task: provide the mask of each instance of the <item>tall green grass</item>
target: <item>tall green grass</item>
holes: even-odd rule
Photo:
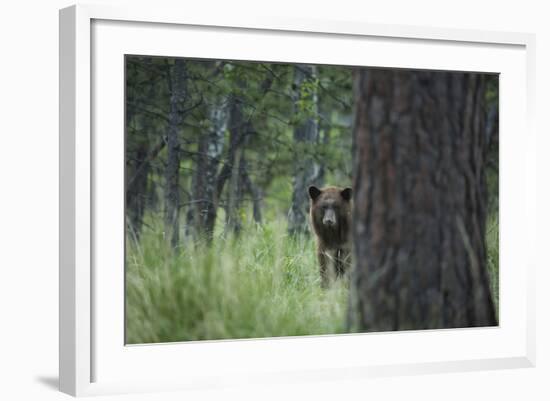
[[[286,233],[286,221],[276,220],[262,226],[248,224],[238,239],[218,233],[210,248],[200,244],[189,244],[173,250],[163,237],[162,228],[149,227],[143,231],[138,244],[130,235],[127,239],[126,279],[126,342],[130,344],[182,341],[330,334],[348,333],[346,326],[348,290],[345,280],[339,280],[328,290],[321,290],[313,240],[308,237],[290,238]],[[498,310],[498,218],[495,214],[487,222],[487,261],[491,290]]]
[[[198,244],[173,250],[166,244],[161,231],[145,230],[138,243],[131,239],[127,239],[126,292],[126,343],[142,343],[239,338],[334,334],[346,332],[345,319],[347,311],[347,287],[342,279],[328,291],[320,289],[320,281],[313,244],[311,238],[292,238],[287,236],[285,223],[275,221],[264,226],[251,225],[237,238],[220,236],[208,247]]]

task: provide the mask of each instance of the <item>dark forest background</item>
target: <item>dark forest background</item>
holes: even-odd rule
[[[488,288],[491,300],[462,301],[468,311],[482,302],[493,304],[498,317],[498,75],[439,72],[413,72],[332,66],[126,56],[126,322],[128,343],[335,333],[388,329],[448,327],[485,325],[474,319],[443,323],[411,312],[418,324],[393,322],[390,326],[360,317],[361,292],[378,299],[358,276],[353,276],[351,286],[343,279],[327,290],[320,289],[313,242],[308,223],[308,185],[358,186],[354,179],[362,166],[373,165],[369,182],[382,182],[392,174],[410,171],[409,165],[379,168],[372,156],[366,158],[357,142],[380,146],[386,137],[409,131],[416,145],[389,141],[387,146],[393,154],[407,153],[412,158],[432,157],[438,161],[445,159],[445,145],[428,148],[422,145],[425,132],[447,137],[454,147],[451,153],[479,153],[479,167],[469,160],[457,168],[456,177],[474,176],[475,196],[465,194],[472,189],[451,174],[439,179],[451,184],[436,185],[442,207],[433,209],[450,216],[455,209],[483,223],[480,252],[453,250],[446,257],[467,260],[467,265],[452,268],[472,272],[471,264],[484,273],[462,278],[461,298]],[[390,249],[397,256],[403,244],[387,237],[386,242],[360,251],[383,264]],[[431,224],[438,233],[473,232],[471,223],[455,228],[454,220],[440,219]],[[357,213],[368,225],[395,226],[395,215],[380,223],[370,215]],[[387,276],[402,287],[414,286],[419,294],[426,284],[403,281],[401,273]],[[441,261],[409,255],[410,265],[430,263],[441,270]],[[393,203],[372,198],[355,200],[358,206],[375,201],[383,210]],[[387,300],[388,294],[378,295],[380,311],[397,307]],[[411,205],[409,214],[425,221],[426,210]],[[384,116],[388,119],[388,132],[371,124]],[[461,187],[465,195],[451,201],[443,195],[454,192]],[[358,113],[368,116],[369,127],[358,124]],[[443,244],[425,245],[419,242],[418,246],[438,250]],[[469,243],[459,234],[458,247]],[[394,273],[403,271],[399,263],[394,262]],[[400,185],[388,180],[383,188]],[[442,125],[434,124],[431,119],[450,122]],[[452,117],[452,105],[461,105]],[[414,193],[402,190],[403,199]],[[451,158],[450,167],[461,163]]]

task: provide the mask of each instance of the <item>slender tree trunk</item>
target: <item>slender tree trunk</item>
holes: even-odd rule
[[[196,158],[195,169],[193,179],[193,191],[194,199],[189,209],[188,222],[188,227],[191,228],[194,238],[202,238],[210,242],[212,239],[217,213],[218,202],[216,190],[217,176],[218,168],[223,149],[224,142],[228,119],[228,101],[222,97],[218,102],[214,102],[211,106],[209,112],[211,125],[207,133],[199,138],[198,151]]]
[[[261,213],[262,205],[262,199],[263,197],[261,189],[253,183],[248,172],[248,163],[244,159],[244,165],[242,171],[243,172],[242,179],[243,184],[246,191],[248,192],[252,199],[253,209],[253,218],[255,223],[262,224],[262,211]]]
[[[171,88],[170,107],[167,137],[167,165],[165,171],[165,229],[170,238],[171,244],[175,247],[179,242],[179,219],[180,197],[179,176],[181,143],[180,142],[179,133],[183,120],[183,107],[186,96],[186,70],[185,61],[181,59],[176,59],[170,75],[171,79]]]
[[[155,135],[154,129],[150,118],[145,117],[140,113],[136,112],[136,104],[143,104],[144,100],[142,96],[137,96],[135,86],[128,96],[128,101],[126,107],[126,126],[128,130],[132,127],[134,131],[141,137],[141,141],[135,141],[138,147],[131,149],[126,149],[126,206],[128,222],[131,226],[130,228],[137,239],[140,237],[143,218],[148,198],[148,181],[150,170],[150,160],[148,152],[149,144],[149,138]],[[155,79],[151,78],[147,84],[148,88],[146,92],[147,100],[155,99],[157,83]],[[143,62],[146,64],[150,64],[152,60],[144,57]]]
[[[206,206],[206,211],[204,215],[204,231],[211,240],[217,215],[218,199],[216,190],[217,176],[220,159],[222,154],[229,113],[228,112],[228,102],[225,98],[223,103],[211,111],[211,116],[213,123],[213,127],[210,134],[210,139],[206,148],[208,164],[205,174],[206,184],[206,199],[208,199]]]
[[[319,132],[317,140],[320,145],[322,145],[323,149],[328,149],[330,145],[331,141],[331,131],[333,120],[333,114],[335,113],[330,107],[326,110],[324,109],[328,107],[321,102],[318,102],[318,111],[320,116],[318,128]],[[327,172],[325,163],[319,163],[319,167],[315,181],[314,179],[316,187],[322,187],[325,182],[326,171]]]
[[[226,206],[227,220],[226,224],[228,230],[238,235],[242,228],[242,220],[240,214],[241,204],[243,196],[243,184],[242,179],[243,173],[244,149],[241,147],[237,149],[231,173],[231,178],[229,182],[229,187],[227,193],[227,208]]]
[[[288,229],[290,234],[298,234],[307,232],[308,228],[307,216],[308,216],[309,201],[307,193],[307,188],[311,185],[319,185],[319,166],[311,155],[307,157],[306,148],[308,145],[313,146],[317,143],[319,135],[318,122],[317,123],[318,105],[317,92],[313,84],[309,90],[304,90],[304,84],[308,83],[312,84],[315,79],[315,67],[307,65],[296,65],[294,69],[294,92],[293,96],[294,108],[294,113],[301,113],[300,104],[305,100],[311,102],[313,106],[310,114],[305,120],[298,123],[294,130],[293,136],[296,147],[300,152],[294,160],[293,187],[292,202],[288,217]]]
[[[233,95],[230,100],[229,121],[229,143],[226,156],[225,161],[217,177],[216,184],[216,198],[220,199],[226,182],[231,176],[236,157],[237,149],[241,147],[243,142],[244,132],[243,128],[244,124],[241,107],[242,108],[241,102],[236,98]]]
[[[147,202],[148,190],[148,178],[150,169],[149,162],[146,160],[147,156],[147,146],[141,146],[135,154],[136,160],[127,167],[127,172],[134,177],[131,184],[128,187],[126,191],[126,205],[129,222],[136,238],[140,236],[144,213]]]
[[[227,201],[225,205],[227,228],[238,234],[243,224],[239,212],[244,193],[251,193],[253,204],[253,217],[256,223],[261,223],[261,203],[262,195],[261,190],[254,185],[248,173],[248,164],[245,153],[248,139],[256,133],[250,121],[245,121],[243,114],[243,101],[234,95],[230,98],[229,119],[229,129],[230,133],[228,150],[226,159],[216,179],[216,207],[212,216],[215,221],[215,211],[224,190],[226,182],[230,180],[230,186],[226,189]],[[260,85],[262,95],[266,95],[273,83],[273,76],[267,76]],[[242,89],[246,86],[244,82],[239,82],[238,86]]]
[[[260,190],[255,185],[250,178],[249,173],[249,165],[246,156],[246,147],[249,137],[253,131],[246,123],[246,127],[243,136],[242,145],[236,149],[235,157],[231,174],[230,184],[227,191],[227,205],[226,209],[227,217],[227,228],[234,233],[239,234],[242,228],[242,218],[241,213],[244,197],[247,192],[250,196],[252,201],[253,214],[253,218],[256,223],[261,224],[262,220],[261,209],[261,203],[262,195]]]
[[[240,178],[241,174],[240,169],[241,160],[245,146],[247,125],[243,117],[241,100],[234,96],[230,98],[229,121],[229,143],[226,160],[216,180],[216,202],[220,200],[226,183],[229,179],[229,186],[226,191],[227,199],[225,206],[227,229],[237,232],[241,229],[240,217],[238,211],[242,197],[242,183]]]
[[[318,187],[322,187],[324,185],[325,181],[326,171],[326,167],[324,163],[319,163],[319,167],[315,179],[313,180],[314,184]],[[323,134],[322,138],[318,138],[319,143],[323,143],[322,144],[325,149],[329,147],[330,141],[330,133],[329,129],[326,129],[323,133]]]
[[[480,74],[364,69],[357,69],[354,76],[355,96],[354,156],[354,224],[353,228],[355,267],[352,274],[351,325],[361,331],[446,328],[496,325],[496,319],[488,283],[485,242],[486,190],[484,171],[485,133],[484,76]]]

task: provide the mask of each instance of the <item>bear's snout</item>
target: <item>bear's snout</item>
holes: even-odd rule
[[[327,209],[324,214],[322,222],[323,222],[323,225],[328,226],[332,226],[336,225],[336,215],[333,209]]]

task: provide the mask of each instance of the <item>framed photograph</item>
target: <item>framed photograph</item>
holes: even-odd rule
[[[375,25],[365,23],[246,17],[239,19],[135,8],[116,9],[104,6],[73,6],[60,11],[60,390],[73,395],[208,388],[253,383],[270,383],[535,366],[533,262],[529,250],[534,237],[534,133],[531,127],[534,96],[534,36],[526,34]]]

